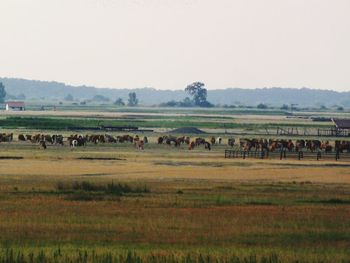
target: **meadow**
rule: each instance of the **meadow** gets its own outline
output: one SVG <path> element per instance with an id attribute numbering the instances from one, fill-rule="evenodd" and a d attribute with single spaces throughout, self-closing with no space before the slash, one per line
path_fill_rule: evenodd
<path id="1" fill-rule="evenodd" d="M 85 147 L 72 149 L 66 146 L 49 146 L 47 150 L 40 150 L 37 145 L 26 142 L 0 143 L 0 262 L 350 262 L 350 164 L 346 162 L 312 161 L 224 159 L 223 152 L 226 146 L 214 146 L 211 152 L 198 148 L 189 152 L 185 146 L 176 148 L 155 144 L 155 136 L 143 151 L 136 150 L 131 144 L 89 145 Z"/>

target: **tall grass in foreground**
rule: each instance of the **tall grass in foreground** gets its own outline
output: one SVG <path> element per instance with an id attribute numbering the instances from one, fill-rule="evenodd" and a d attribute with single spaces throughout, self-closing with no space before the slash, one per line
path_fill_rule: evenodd
<path id="1" fill-rule="evenodd" d="M 15 251 L 11 249 L 0 251 L 0 263 L 74 263 L 123 263 L 121 262 L 130 263 L 206 263 L 253 263 L 282 263 L 282 262 L 275 253 L 268 256 L 257 257 L 255 254 L 248 257 L 238 257 L 233 255 L 225 257 L 226 256 L 214 256 L 198 254 L 199 255 L 192 255 L 188 254 L 179 256 L 174 254 L 151 254 L 144 256 L 139 255 L 135 253 L 129 252 L 125 254 L 114 254 L 110 252 L 99 254 L 94 252 L 82 251 L 78 251 L 74 254 L 64 254 L 59 249 L 51 253 L 46 253 L 42 251 L 35 253 L 30 252 L 26 254 L 20 251 Z"/>
<path id="2" fill-rule="evenodd" d="M 72 183 L 68 183 L 58 182 L 56 186 L 56 187 L 58 191 L 67 192 L 81 191 L 88 192 L 99 192 L 107 194 L 111 194 L 120 195 L 130 193 L 149 193 L 150 191 L 148 187 L 147 189 L 147 186 L 140 187 L 140 186 L 133 187 L 127 184 L 117 183 L 112 182 L 107 184 L 98 184 L 86 181 L 85 181 L 80 182 L 76 181 Z"/>
<path id="3" fill-rule="evenodd" d="M 111 252 L 97 253 L 94 251 L 81 250 L 71 253 L 66 253 L 58 249 L 51 252 L 46 252 L 43 250 L 35 253 L 31 252 L 24 252 L 11 249 L 7 249 L 5 250 L 0 250 L 0 263 L 285 263 L 304 263 L 308 262 L 319 263 L 338 262 L 345 263 L 349 263 L 350 259 L 338 261 L 336 260 L 326 260 L 314 259 L 310 260 L 306 259 L 299 259 L 295 258 L 281 259 L 278 255 L 273 253 L 265 256 L 259 256 L 252 254 L 248 256 L 224 255 L 211 255 L 198 253 L 194 254 L 157 253 L 151 253 L 146 255 L 134 253 L 130 251 L 125 253 L 115 253 Z"/>
<path id="4" fill-rule="evenodd" d="M 59 193 L 68 194 L 65 199 L 74 200 L 86 201 L 97 200 L 105 200 L 109 196 L 114 196 L 118 197 L 127 194 L 141 194 L 150 193 L 150 189 L 146 186 L 131 186 L 127 184 L 117 183 L 112 182 L 107 184 L 99 184 L 86 181 L 80 182 L 76 181 L 72 183 L 68 183 L 58 182 L 56 188 Z"/>

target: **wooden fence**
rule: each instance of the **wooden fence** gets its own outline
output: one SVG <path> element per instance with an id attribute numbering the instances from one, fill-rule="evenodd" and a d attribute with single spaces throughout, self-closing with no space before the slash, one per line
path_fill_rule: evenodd
<path id="1" fill-rule="evenodd" d="M 225 158 L 240 158 L 245 159 L 249 158 L 264 159 L 281 159 L 279 160 L 287 159 L 302 160 L 306 159 L 311 160 L 333 160 L 350 161 L 350 152 L 342 152 L 338 151 L 325 153 L 326 152 L 318 151 L 311 152 L 309 151 L 297 151 L 299 152 L 294 151 L 282 150 L 271 152 L 264 150 L 251 151 L 235 150 L 225 150 Z"/>

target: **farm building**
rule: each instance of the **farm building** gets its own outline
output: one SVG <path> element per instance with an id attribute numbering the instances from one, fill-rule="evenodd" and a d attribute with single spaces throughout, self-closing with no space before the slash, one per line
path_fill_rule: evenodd
<path id="1" fill-rule="evenodd" d="M 349 137 L 350 133 L 350 119 L 332 119 L 332 120 L 335 125 L 335 129 L 337 132 L 337 134 L 341 134 L 348 135 Z"/>
<path id="2" fill-rule="evenodd" d="M 24 102 L 18 101 L 10 101 L 6 102 L 6 111 L 23 111 L 25 110 L 25 106 Z"/>
<path id="3" fill-rule="evenodd" d="M 346 137 L 350 136 L 350 119 L 337 119 L 333 118 L 332 121 L 334 125 L 335 126 L 329 129 L 318 129 L 318 136 L 327 136 L 342 137 Z"/>

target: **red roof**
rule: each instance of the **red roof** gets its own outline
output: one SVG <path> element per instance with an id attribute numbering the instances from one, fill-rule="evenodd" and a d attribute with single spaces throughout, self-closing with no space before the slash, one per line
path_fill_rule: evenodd
<path id="1" fill-rule="evenodd" d="M 5 103 L 10 107 L 23 107 L 25 106 L 24 102 L 18 101 L 9 101 Z"/>

